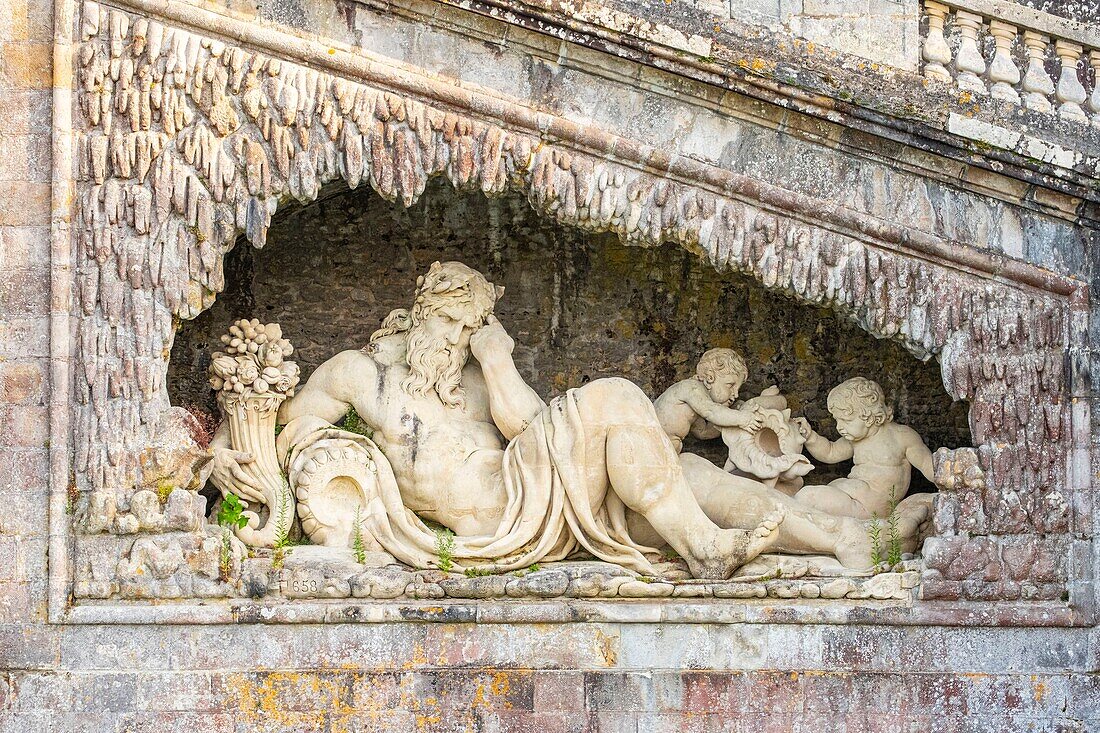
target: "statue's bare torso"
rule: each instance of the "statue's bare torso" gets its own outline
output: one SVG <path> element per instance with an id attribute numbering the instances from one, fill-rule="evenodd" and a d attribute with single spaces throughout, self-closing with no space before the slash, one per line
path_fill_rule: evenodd
<path id="1" fill-rule="evenodd" d="M 398 343 L 380 343 L 364 350 L 342 352 L 318 367 L 300 392 L 285 403 L 280 411 L 280 423 L 305 415 L 313 415 L 337 423 L 349 404 L 374 431 L 373 438 L 390 462 L 405 504 L 422 516 L 439 522 L 462 534 L 491 534 L 502 515 L 505 499 L 500 477 L 505 440 L 493 422 L 484 377 L 476 362 L 467 364 L 461 376 L 466 399 L 464 406 L 445 406 L 436 394 L 410 395 L 400 385 L 410 372 Z M 389 337 L 395 342 L 401 337 Z"/>

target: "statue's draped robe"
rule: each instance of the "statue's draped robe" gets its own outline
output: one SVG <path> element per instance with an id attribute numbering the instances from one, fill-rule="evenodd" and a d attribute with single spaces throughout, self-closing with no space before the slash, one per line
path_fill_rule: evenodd
<path id="1" fill-rule="evenodd" d="M 562 559 L 582 549 L 599 558 L 644 574 L 658 574 L 644 554 L 658 551 L 632 542 L 627 529 L 624 504 L 609 487 L 599 505 L 593 508 L 593 496 L 600 497 L 600 487 L 592 487 L 586 468 L 586 432 L 578 411 L 573 389 L 556 399 L 506 448 L 501 474 L 507 501 L 502 519 L 493 535 L 454 536 L 450 552 L 455 568 L 479 567 L 497 571 L 519 569 L 536 563 Z M 346 437 L 351 436 L 371 455 L 377 470 L 377 486 L 365 487 L 367 494 L 363 525 L 387 551 L 400 561 L 415 567 L 438 567 L 441 543 L 451 544 L 404 505 L 394 474 L 382 451 L 367 437 L 340 431 Z M 293 447 L 298 438 L 316 430 L 337 430 L 319 419 L 306 417 L 289 423 L 279 442 Z"/>

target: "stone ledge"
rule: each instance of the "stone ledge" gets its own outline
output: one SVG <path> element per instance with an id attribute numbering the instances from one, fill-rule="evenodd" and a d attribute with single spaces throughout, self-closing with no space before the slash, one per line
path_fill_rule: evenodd
<path id="1" fill-rule="evenodd" d="M 993 607 L 985 603 L 876 601 L 853 603 L 814 600 L 698 601 L 667 600 L 651 601 L 554 599 L 546 601 L 493 600 L 485 601 L 425 600 L 356 602 L 345 600 L 286 602 L 238 601 L 227 603 L 167 603 L 152 605 L 143 603 L 87 602 L 69 608 L 57 621 L 64 624 L 338 624 L 407 622 L 504 624 L 521 623 L 772 624 L 935 626 L 1089 627 L 1094 620 L 1061 603 L 1000 603 Z"/>

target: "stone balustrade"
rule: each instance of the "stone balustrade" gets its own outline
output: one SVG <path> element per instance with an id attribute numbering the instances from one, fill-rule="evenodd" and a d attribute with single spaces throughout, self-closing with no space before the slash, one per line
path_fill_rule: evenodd
<path id="1" fill-rule="evenodd" d="M 923 74 L 928 78 L 955 84 L 961 89 L 980 96 L 987 96 L 1067 119 L 1100 126 L 1100 27 L 1075 22 L 1001 0 L 923 0 L 922 43 Z"/>

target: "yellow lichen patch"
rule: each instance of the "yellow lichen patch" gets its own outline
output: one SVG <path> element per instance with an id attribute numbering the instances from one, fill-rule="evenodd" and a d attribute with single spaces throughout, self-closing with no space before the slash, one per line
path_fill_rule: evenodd
<path id="1" fill-rule="evenodd" d="M 418 667 L 426 666 L 430 661 L 422 644 L 418 642 L 414 645 L 410 659 L 402 665 L 403 669 L 408 670 Z"/>
<path id="2" fill-rule="evenodd" d="M 1046 682 L 1033 675 L 1031 676 L 1034 698 L 1037 703 L 1041 703 L 1045 698 L 1049 692 Z"/>
<path id="3" fill-rule="evenodd" d="M 607 667 L 612 667 L 618 663 L 617 648 L 617 638 L 606 634 L 598 630 L 596 632 L 596 642 L 598 651 Z"/>
<path id="4" fill-rule="evenodd" d="M 323 672 L 271 671 L 267 672 L 234 674 L 226 677 L 226 683 L 237 700 L 239 720 L 251 723 L 275 724 L 283 729 L 307 732 L 312 730 L 337 732 L 346 730 L 347 722 L 353 711 L 346 696 L 348 678 L 343 673 Z"/>
<path id="5" fill-rule="evenodd" d="M 479 708 L 494 709 L 501 708 L 510 710 L 513 706 L 510 701 L 505 700 L 500 705 L 495 705 L 491 702 L 491 698 L 505 696 L 511 690 L 511 683 L 508 673 L 504 671 L 496 671 L 488 681 L 479 680 L 475 689 L 474 698 L 471 703 L 471 709 Z"/>

